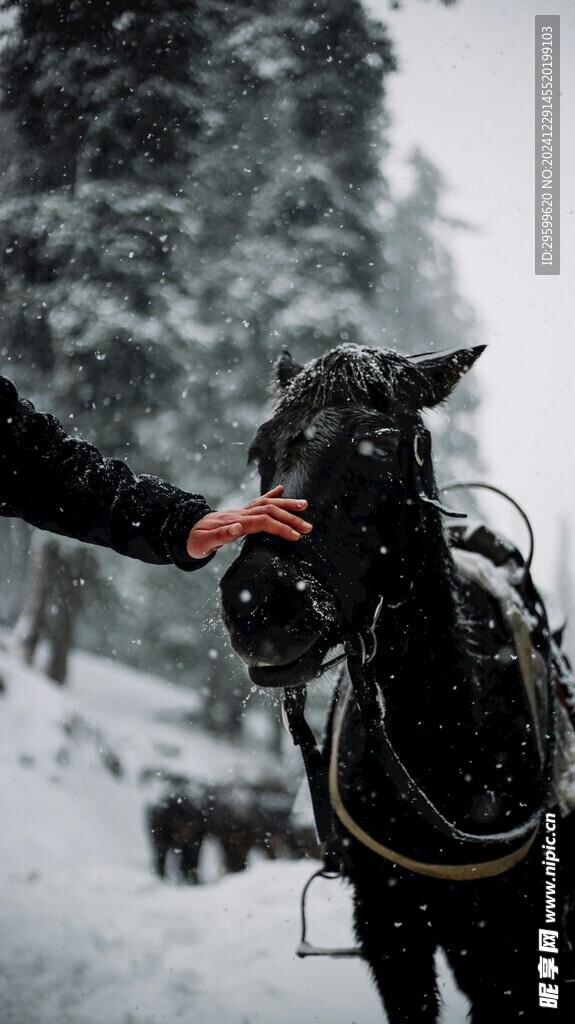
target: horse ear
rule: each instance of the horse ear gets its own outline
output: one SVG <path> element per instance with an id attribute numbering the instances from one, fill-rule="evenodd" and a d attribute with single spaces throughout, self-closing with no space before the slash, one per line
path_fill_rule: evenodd
<path id="1" fill-rule="evenodd" d="M 473 365 L 485 349 L 486 345 L 479 345 L 472 348 L 462 349 L 450 353 L 428 354 L 411 357 L 410 362 L 417 372 L 409 382 L 410 391 L 415 390 L 419 408 L 430 408 L 446 400 L 461 378 Z"/>
<path id="2" fill-rule="evenodd" d="M 292 358 L 287 348 L 284 347 L 281 355 L 277 361 L 275 366 L 276 376 L 276 380 L 283 390 L 291 381 L 303 368 L 303 366 L 295 362 Z"/>

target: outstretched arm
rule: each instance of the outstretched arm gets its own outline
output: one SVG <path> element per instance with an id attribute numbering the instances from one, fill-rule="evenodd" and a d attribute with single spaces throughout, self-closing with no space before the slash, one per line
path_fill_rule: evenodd
<path id="1" fill-rule="evenodd" d="M 264 510 L 252 511 L 263 499 L 231 513 L 212 511 L 202 496 L 188 493 L 154 476 L 135 476 L 126 464 L 118 460 L 104 458 L 94 446 L 81 439 L 69 436 L 57 419 L 50 415 L 36 412 L 30 403 L 20 398 L 13 384 L 0 376 L 0 515 L 19 517 L 40 528 L 110 548 L 122 554 L 155 564 L 172 564 L 189 571 L 203 565 L 220 546 L 257 527 L 294 538 L 309 527 L 292 513 L 297 503 L 271 494 Z"/>

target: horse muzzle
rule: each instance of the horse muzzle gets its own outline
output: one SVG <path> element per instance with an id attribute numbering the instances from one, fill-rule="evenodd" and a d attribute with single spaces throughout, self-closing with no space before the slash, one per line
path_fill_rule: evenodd
<path id="1" fill-rule="evenodd" d="M 220 583 L 222 615 L 233 648 L 246 664 L 251 680 L 259 686 L 274 686 L 301 685 L 314 676 L 326 653 L 335 644 L 333 637 L 339 628 L 339 615 L 335 601 L 321 585 L 295 560 L 284 558 L 265 549 L 250 548 L 241 553 L 225 574 Z"/>

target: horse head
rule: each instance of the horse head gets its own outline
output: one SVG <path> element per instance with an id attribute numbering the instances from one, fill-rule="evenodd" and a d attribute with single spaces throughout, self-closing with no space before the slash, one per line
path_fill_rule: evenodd
<path id="1" fill-rule="evenodd" d="M 306 496 L 314 531 L 295 544 L 265 535 L 250 536 L 221 581 L 222 614 L 233 647 L 247 665 L 252 681 L 263 686 L 292 686 L 302 684 L 317 676 L 328 652 L 370 620 L 380 597 L 387 607 L 401 600 L 418 569 L 413 556 L 413 539 L 425 532 L 430 521 L 439 522 L 429 434 L 420 412 L 444 402 L 461 376 L 483 351 L 483 347 L 409 358 L 390 351 L 344 344 L 302 367 L 284 352 L 276 367 L 278 393 L 272 417 L 258 429 L 248 457 L 258 465 L 263 492 L 282 482 L 286 494 Z"/>

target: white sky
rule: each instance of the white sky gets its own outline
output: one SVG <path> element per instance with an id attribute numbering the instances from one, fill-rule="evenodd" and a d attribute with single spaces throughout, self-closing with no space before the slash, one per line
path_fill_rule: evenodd
<path id="1" fill-rule="evenodd" d="M 552 583 L 557 555 L 557 525 L 561 513 L 573 523 L 575 504 L 575 452 L 571 443 L 574 419 L 571 399 L 575 375 L 575 331 L 572 296 L 575 264 L 575 172 L 574 119 L 575 55 L 575 3 L 571 0 L 506 0 L 462 0 L 447 9 L 436 0 L 405 0 L 405 9 L 390 13 L 387 0 L 363 0 L 388 25 L 401 67 L 389 80 L 389 105 L 393 115 L 391 155 L 385 168 L 399 189 L 406 175 L 404 160 L 416 144 L 438 165 L 452 188 L 445 202 L 445 211 L 476 223 L 482 231 L 452 239 L 463 293 L 474 303 L 482 326 L 482 340 L 490 345 L 476 367 L 482 388 L 481 444 L 488 464 L 487 479 L 508 490 L 525 506 L 536 532 L 535 576 L 547 587 Z M 547 13 L 561 15 L 561 176 L 561 276 L 536 277 L 534 264 L 534 16 Z M 512 530 L 516 541 L 523 541 L 522 525 L 491 503 L 494 525 Z"/>

